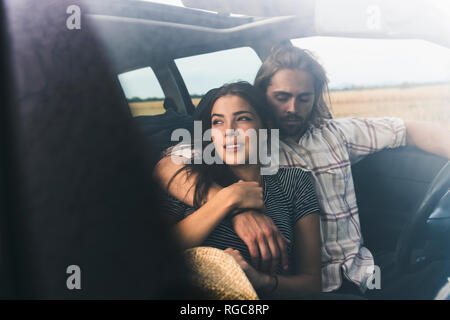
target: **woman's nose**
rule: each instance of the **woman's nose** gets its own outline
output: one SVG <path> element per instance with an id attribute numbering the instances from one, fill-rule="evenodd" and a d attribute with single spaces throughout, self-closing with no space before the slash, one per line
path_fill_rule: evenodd
<path id="1" fill-rule="evenodd" d="M 233 135 L 234 135 L 236 130 L 236 126 L 234 122 L 230 122 L 225 125 L 226 135 L 226 136 Z"/>

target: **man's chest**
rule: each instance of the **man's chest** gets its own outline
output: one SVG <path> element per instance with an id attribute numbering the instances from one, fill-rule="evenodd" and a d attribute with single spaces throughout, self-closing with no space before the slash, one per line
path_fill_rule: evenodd
<path id="1" fill-rule="evenodd" d="M 338 174 L 346 175 L 350 169 L 351 165 L 347 148 L 338 138 L 332 135 L 326 136 L 321 135 L 317 137 L 312 137 L 310 136 L 300 140 L 298 143 L 290 141 L 285 141 L 280 143 L 280 167 L 301 167 L 318 175 L 328 172 Z"/>
<path id="2" fill-rule="evenodd" d="M 280 167 L 300 167 L 311 172 L 316 192 L 317 197 L 323 212 L 332 213 L 347 211 L 352 207 L 356 207 L 356 200 L 351 170 L 351 164 L 348 153 L 344 145 L 335 139 L 319 140 L 311 140 L 301 140 L 300 144 L 286 143 L 281 144 L 282 148 L 280 155 Z"/>

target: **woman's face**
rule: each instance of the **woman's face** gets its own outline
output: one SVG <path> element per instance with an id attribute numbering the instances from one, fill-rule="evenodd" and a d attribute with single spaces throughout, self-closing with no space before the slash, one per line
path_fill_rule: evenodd
<path id="1" fill-rule="evenodd" d="M 213 106 L 211 113 L 211 119 L 212 137 L 216 151 L 226 164 L 230 165 L 247 164 L 257 164 L 248 160 L 258 159 L 257 155 L 258 137 L 258 129 L 262 129 L 262 122 L 252 106 L 244 99 L 235 95 L 227 95 L 218 99 Z"/>

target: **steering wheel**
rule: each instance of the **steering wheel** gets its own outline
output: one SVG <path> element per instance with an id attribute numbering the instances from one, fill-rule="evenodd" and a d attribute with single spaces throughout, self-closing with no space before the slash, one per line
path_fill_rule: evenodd
<path id="1" fill-rule="evenodd" d="M 437 174 L 431 183 L 420 205 L 410 221 L 408 223 L 398 239 L 395 258 L 396 266 L 399 271 L 404 271 L 409 269 L 414 240 L 420 229 L 424 224 L 440 200 L 450 187 L 450 162 L 447 162 Z"/>

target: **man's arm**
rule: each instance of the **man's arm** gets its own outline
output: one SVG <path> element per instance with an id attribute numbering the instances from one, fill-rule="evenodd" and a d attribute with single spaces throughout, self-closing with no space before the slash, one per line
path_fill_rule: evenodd
<path id="1" fill-rule="evenodd" d="M 343 142 L 347 147 L 351 162 L 354 163 L 365 156 L 386 148 L 395 148 L 407 145 L 413 145 L 425 151 L 433 153 L 450 159 L 450 131 L 440 125 L 428 122 L 414 121 L 405 121 L 399 118 L 348 118 L 346 119 L 338 119 L 333 121 L 334 126 L 338 131 Z"/>
<path id="2" fill-rule="evenodd" d="M 406 133 L 407 131 L 406 138 L 407 144 L 415 146 L 425 151 L 439 155 L 450 159 L 450 130 L 449 130 L 442 126 L 434 123 L 417 121 L 405 121 Z"/>
<path id="3" fill-rule="evenodd" d="M 242 196 L 253 200 L 256 207 L 263 205 L 263 201 L 262 188 L 255 182 L 248 182 L 240 181 L 218 192 L 211 200 L 207 202 L 191 214 L 184 218 L 175 225 L 175 232 L 181 241 L 181 246 L 185 248 L 189 248 L 201 245 L 208 236 L 227 215 L 235 209 L 237 204 Z"/>
<path id="4" fill-rule="evenodd" d="M 349 159 L 353 164 L 368 155 L 386 148 L 398 148 L 406 145 L 406 129 L 404 121 L 399 118 L 345 118 L 343 119 L 337 119 L 332 122 L 333 125 L 332 130 L 337 129 L 336 134 L 341 137 L 343 143 L 347 148 Z"/>
<path id="5" fill-rule="evenodd" d="M 273 299 L 284 299 L 282 298 L 295 299 L 304 298 L 311 294 L 321 292 L 322 287 L 321 270 L 321 251 L 320 228 L 320 221 L 319 212 L 309 215 L 299 220 L 295 226 L 295 241 L 293 251 L 295 259 L 295 267 L 293 275 L 279 275 L 276 279 L 267 273 L 259 272 L 247 263 L 242 257 L 239 251 L 229 248 L 224 251 L 231 254 L 236 261 L 241 267 L 256 290 L 260 293 L 270 293 L 266 298 Z"/>
<path id="6" fill-rule="evenodd" d="M 288 241 L 278 229 L 270 217 L 254 210 L 250 210 L 243 213 L 239 214 L 232 218 L 232 226 L 236 233 L 248 247 L 252 265 L 257 269 L 266 272 L 275 273 L 277 267 L 280 262 L 285 271 L 288 267 L 287 245 Z"/>

